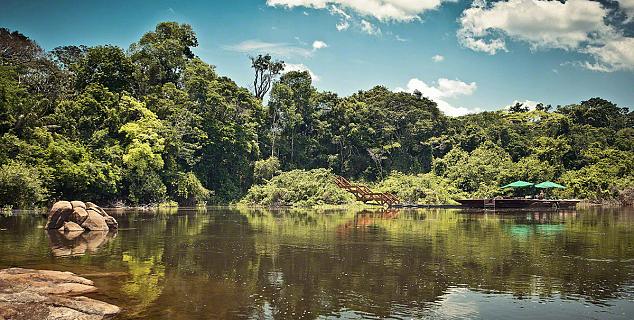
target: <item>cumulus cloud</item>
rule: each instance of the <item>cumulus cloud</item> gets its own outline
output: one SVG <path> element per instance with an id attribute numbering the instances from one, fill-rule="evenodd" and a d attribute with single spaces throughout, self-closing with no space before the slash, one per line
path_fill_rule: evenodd
<path id="1" fill-rule="evenodd" d="M 237 44 L 223 46 L 225 50 L 247 53 L 270 53 L 270 54 L 282 57 L 310 57 L 317 50 L 325 48 L 328 46 L 325 42 L 318 40 L 314 41 L 312 45 L 312 50 L 304 47 L 287 43 L 277 42 L 269 42 L 257 40 L 246 40 Z M 307 45 L 306 43 L 300 42 L 301 45 Z"/>
<path id="2" fill-rule="evenodd" d="M 609 72 L 620 70 L 634 70 L 634 38 L 621 37 L 607 41 L 603 46 L 590 46 L 584 49 L 583 51 L 595 57 L 596 62 L 584 62 L 583 66 L 591 70 Z"/>
<path id="3" fill-rule="evenodd" d="M 528 107 L 529 110 L 535 110 L 536 107 L 540 102 L 530 100 L 526 100 L 522 101 L 514 100 L 511 104 L 504 107 L 504 109 L 510 109 L 510 108 L 518 103 L 522 104 L 523 106 Z"/>
<path id="4" fill-rule="evenodd" d="M 432 56 L 432 60 L 435 62 L 441 62 L 445 60 L 445 57 L 441 55 L 437 55 L 439 54 Z"/>
<path id="5" fill-rule="evenodd" d="M 446 0 L 354 0 L 267 0 L 267 5 L 272 6 L 280 6 L 289 8 L 298 7 L 305 7 L 317 9 L 326 9 L 330 6 L 338 6 L 355 12 L 363 16 L 370 16 L 382 21 L 410 21 L 420 19 L 420 15 L 426 11 L 437 9 Z"/>
<path id="6" fill-rule="evenodd" d="M 328 47 L 328 45 L 324 42 L 319 40 L 315 40 L 312 45 L 314 51 L 315 50 L 322 49 Z"/>
<path id="7" fill-rule="evenodd" d="M 338 31 L 342 31 L 347 30 L 352 27 L 365 33 L 376 36 L 381 35 L 380 28 L 376 26 L 376 22 L 409 22 L 421 19 L 421 15 L 427 11 L 436 9 L 441 6 L 443 2 L 456 2 L 459 0 L 266 0 L 268 6 L 288 8 L 301 7 L 322 10 L 328 10 L 331 15 L 339 17 L 339 20 L 335 26 Z"/>
<path id="8" fill-rule="evenodd" d="M 320 80 L 320 77 L 316 74 L 309 68 L 306 65 L 302 64 L 298 64 L 286 63 L 285 66 L 283 73 L 285 73 L 293 71 L 307 71 L 310 75 L 312 79 L 312 80 L 316 82 Z"/>
<path id="9" fill-rule="evenodd" d="M 572 49 L 577 47 L 581 44 L 593 41 L 595 37 L 612 33 L 612 29 L 602 21 L 607 12 L 600 3 L 587 0 L 574 0 L 563 3 L 556 1 L 528 0 L 511 0 L 507 1 L 496 2 L 490 6 L 483 6 L 480 2 L 464 11 L 460 19 L 461 28 L 458 34 L 462 40 L 482 40 L 494 46 L 484 49 L 494 53 L 498 50 L 506 49 L 502 42 L 495 43 L 490 41 L 502 40 L 503 34 L 515 39 L 527 42 L 534 48 L 553 48 Z M 479 51 L 480 47 L 470 47 L 468 42 L 462 42 L 466 46 Z"/>
<path id="10" fill-rule="evenodd" d="M 458 80 L 454 80 L 443 78 L 438 79 L 435 86 L 433 85 L 429 85 L 420 79 L 414 78 L 407 83 L 406 88 L 396 88 L 395 91 L 401 91 L 413 93 L 417 90 L 422 93 L 422 95 L 432 100 L 437 103 L 439 109 L 449 116 L 458 116 L 481 111 L 479 108 L 474 109 L 470 109 L 462 107 L 455 107 L 445 99 L 461 96 L 472 95 L 477 88 L 477 84 L 474 82 L 468 83 Z"/>
<path id="11" fill-rule="evenodd" d="M 596 61 L 579 63 L 584 67 L 594 70 L 603 71 L 630 70 L 634 68 L 634 61 L 632 57 L 634 50 L 634 42 L 613 26 L 605 23 L 611 11 L 598 2 L 587 0 L 571 0 L 566 2 L 539 0 L 512 0 L 495 2 L 489 5 L 483 0 L 475 0 L 471 7 L 465 10 L 459 20 L 460 26 L 457 35 L 460 42 L 464 47 L 493 55 L 501 51 L 507 51 L 506 38 L 527 43 L 534 50 L 553 48 L 587 53 Z M 634 0 L 620 0 L 627 5 Z"/>

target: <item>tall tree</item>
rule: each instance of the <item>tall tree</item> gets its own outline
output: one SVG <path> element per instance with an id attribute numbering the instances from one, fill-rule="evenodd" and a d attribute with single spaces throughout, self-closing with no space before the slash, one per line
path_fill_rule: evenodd
<path id="1" fill-rule="evenodd" d="M 6 28 L 0 28 L 0 64 L 7 65 L 22 65 L 37 60 L 42 57 L 43 51 L 39 45 L 38 45 L 26 36 L 17 31 L 12 31 Z"/>
<path id="2" fill-rule="evenodd" d="M 132 86 L 134 68 L 131 61 L 125 54 L 121 48 L 114 46 L 107 45 L 93 47 L 88 49 L 85 55 L 79 62 L 76 77 L 76 85 L 79 90 L 82 90 L 90 84 L 100 84 L 106 87 L 113 92 L 120 92 L 126 90 L 130 90 Z"/>
<path id="3" fill-rule="evenodd" d="M 261 55 L 261 54 L 256 57 L 251 57 L 252 67 L 255 71 L 255 75 L 253 85 L 254 94 L 258 99 L 263 100 L 265 96 L 271 88 L 272 84 L 277 77 L 285 68 L 284 61 L 278 60 L 274 60 L 269 54 Z"/>
<path id="4" fill-rule="evenodd" d="M 136 74 L 137 84 L 137 88 L 140 94 L 145 94 L 153 87 L 162 85 L 166 83 L 171 82 L 181 87 L 180 78 L 189 60 L 195 57 L 192 48 L 198 46 L 198 41 L 196 36 L 190 25 L 186 24 L 180 24 L 176 22 L 162 22 L 157 25 L 154 31 L 144 34 L 141 39 L 130 47 L 131 57 L 137 68 Z"/>

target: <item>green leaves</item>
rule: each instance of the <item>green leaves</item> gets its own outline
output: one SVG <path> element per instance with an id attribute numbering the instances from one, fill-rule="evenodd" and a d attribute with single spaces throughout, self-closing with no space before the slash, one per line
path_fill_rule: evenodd
<path id="1" fill-rule="evenodd" d="M 178 173 L 175 179 L 173 180 L 171 185 L 172 189 L 171 194 L 173 199 L 178 202 L 179 205 L 184 206 L 193 206 L 201 204 L 205 204 L 213 192 L 205 188 L 195 174 L 191 172 L 186 173 Z"/>
<path id="2" fill-rule="evenodd" d="M 257 185 L 253 185 L 242 200 L 243 203 L 248 204 L 272 206 L 300 206 L 333 205 L 352 203 L 354 202 L 352 195 L 337 186 L 334 182 L 335 175 L 329 170 L 325 169 L 315 169 L 311 170 L 294 170 L 279 174 L 263 184 Z"/>
<path id="3" fill-rule="evenodd" d="M 145 94 L 162 85 L 170 82 L 175 84 L 181 82 L 181 74 L 190 59 L 195 58 L 191 48 L 198 46 L 197 38 L 190 25 L 173 22 L 162 22 L 157 25 L 154 31 L 146 33 L 139 42 L 131 45 L 130 50 L 132 53 L 131 58 L 136 66 L 135 74 L 137 89 L 141 94 Z"/>
<path id="4" fill-rule="evenodd" d="M 132 87 L 134 67 L 129 57 L 127 57 L 121 48 L 114 46 L 107 45 L 105 46 L 99 46 L 88 48 L 84 56 L 78 63 L 76 77 L 76 86 L 80 91 L 91 84 L 100 84 L 106 87 L 113 92 L 131 91 Z"/>
<path id="5" fill-rule="evenodd" d="M 375 188 L 377 192 L 388 192 L 393 194 L 406 203 L 437 204 L 454 204 L 456 199 L 459 199 L 465 196 L 464 192 L 452 185 L 450 180 L 431 173 L 413 175 L 409 175 L 394 171 L 388 177 L 377 184 Z"/>
<path id="6" fill-rule="evenodd" d="M 343 97 L 314 88 L 309 72 L 282 72 L 283 63 L 266 54 L 252 59 L 251 65 L 256 71 L 255 96 L 192 53 L 199 42 L 190 25 L 163 21 L 130 47 L 129 54 L 113 45 L 57 47 L 48 55 L 25 35 L 0 28 L 0 44 L 5 49 L 0 57 L 0 164 L 6 190 L 22 184 L 29 187 L 14 200 L 6 198 L 16 191 L 3 191 L 0 205 L 31 205 L 62 196 L 108 202 L 119 200 L 139 205 L 170 200 L 188 206 L 206 201 L 225 203 L 239 200 L 250 188 L 247 198 L 254 203 L 281 204 L 347 203 L 347 199 L 327 181 L 333 172 L 351 178 L 379 182 L 380 187 L 400 194 L 403 199 L 431 203 L 450 201 L 457 196 L 490 196 L 498 194 L 500 185 L 516 180 L 538 181 L 553 180 L 569 186 L 562 195 L 597 200 L 613 200 L 633 187 L 634 113 L 599 97 L 550 111 L 550 106 L 529 110 L 520 104 L 507 111 L 484 112 L 456 118 L 445 117 L 434 102 L 417 93 L 395 92 L 381 85 Z M 270 85 L 270 98 L 265 108 L 261 102 Z"/>
<path id="7" fill-rule="evenodd" d="M 26 208 L 30 208 L 45 200 L 48 195 L 47 189 L 40 178 L 40 174 L 38 170 L 24 163 L 11 161 L 0 166 L 0 207 Z"/>

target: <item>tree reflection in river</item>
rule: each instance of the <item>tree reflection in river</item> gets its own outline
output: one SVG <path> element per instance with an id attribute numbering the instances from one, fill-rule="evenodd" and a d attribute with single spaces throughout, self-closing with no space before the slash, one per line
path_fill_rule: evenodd
<path id="1" fill-rule="evenodd" d="M 19 215 L 0 218 L 0 244 L 1 266 L 43 267 L 86 274 L 101 270 L 105 275 L 94 279 L 100 290 L 98 298 L 124 307 L 123 318 L 238 318 L 313 319 L 319 317 L 438 317 L 483 316 L 487 309 L 479 304 L 493 301 L 518 315 L 530 311 L 520 302 L 537 299 L 566 306 L 570 319 L 590 311 L 584 304 L 592 303 L 597 312 L 614 312 L 613 316 L 631 317 L 634 276 L 634 212 L 621 209 L 571 212 L 521 212 L 517 213 L 463 212 L 455 210 L 380 211 L 333 211 L 225 209 L 205 210 L 179 210 L 173 213 L 123 212 L 116 216 L 121 225 L 117 237 L 104 242 L 96 252 L 87 251 L 83 257 L 55 257 L 60 242 L 51 250 L 40 226 L 46 222 L 36 215 Z M 107 276 L 108 272 L 119 275 L 123 272 L 128 276 Z M 540 311 L 531 310 L 531 315 L 537 317 Z"/>

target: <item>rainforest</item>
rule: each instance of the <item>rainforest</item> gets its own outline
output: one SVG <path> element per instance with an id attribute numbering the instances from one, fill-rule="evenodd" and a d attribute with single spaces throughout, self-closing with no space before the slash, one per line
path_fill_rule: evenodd
<path id="1" fill-rule="evenodd" d="M 567 105 L 539 104 L 534 108 L 519 104 L 453 118 L 442 113 L 435 102 L 418 92 L 397 92 L 380 85 L 345 96 L 317 90 L 309 72 L 284 71 L 284 62 L 266 54 L 244 60 L 253 67 L 254 83 L 249 89 L 218 73 L 212 61 L 203 61 L 192 51 L 198 44 L 198 37 L 190 25 L 163 21 L 127 48 L 106 44 L 92 47 L 69 45 L 46 51 L 19 30 L 0 29 L 0 208 L 44 207 L 60 199 L 87 199 L 106 206 L 156 205 L 166 203 L 183 206 L 238 203 L 273 205 L 352 203 L 352 199 L 331 183 L 334 174 L 365 182 L 381 190 L 393 192 L 405 200 L 426 203 L 450 203 L 458 197 L 489 197 L 501 194 L 500 186 L 513 181 L 556 181 L 568 187 L 557 195 L 596 203 L 630 205 L 634 200 L 634 111 L 588 93 L 588 99 Z"/>

